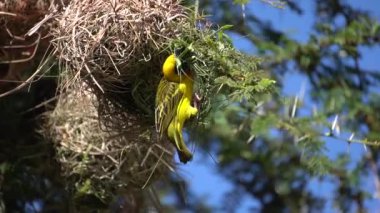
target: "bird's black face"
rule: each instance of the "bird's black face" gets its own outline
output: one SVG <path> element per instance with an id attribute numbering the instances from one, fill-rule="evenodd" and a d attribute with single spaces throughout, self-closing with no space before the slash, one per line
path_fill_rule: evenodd
<path id="1" fill-rule="evenodd" d="M 176 74 L 178 75 L 189 74 L 190 70 L 189 64 L 185 58 L 188 58 L 185 56 L 188 56 L 189 52 L 190 51 L 186 52 L 185 53 L 186 49 L 185 47 L 181 47 L 183 48 L 178 48 L 174 50 L 175 58 L 176 56 Z"/>
<path id="2" fill-rule="evenodd" d="M 187 62 L 183 60 L 179 59 L 177 59 L 176 64 L 176 74 L 180 76 L 180 75 L 189 74 L 189 72 L 190 70 Z"/>
<path id="3" fill-rule="evenodd" d="M 176 48 L 174 49 L 174 53 L 176 57 L 181 57 L 186 49 L 185 47 L 180 47 L 182 48 Z"/>

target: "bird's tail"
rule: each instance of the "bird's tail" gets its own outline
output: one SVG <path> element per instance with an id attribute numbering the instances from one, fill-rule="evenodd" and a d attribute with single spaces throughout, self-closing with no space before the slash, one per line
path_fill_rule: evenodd
<path id="1" fill-rule="evenodd" d="M 184 146 L 179 149 L 177 147 L 177 152 L 180 160 L 181 162 L 186 164 L 187 162 L 192 160 L 193 156 L 193 154 L 192 154 L 182 140 Z"/>
<path id="2" fill-rule="evenodd" d="M 169 140 L 174 144 L 178 154 L 179 158 L 182 163 L 187 163 L 187 162 L 192 160 L 193 156 L 193 155 L 187 147 L 183 139 L 182 133 L 181 129 L 174 128 L 176 127 L 174 126 L 178 123 L 176 122 L 171 122 L 170 126 L 169 124 L 168 132 Z"/>

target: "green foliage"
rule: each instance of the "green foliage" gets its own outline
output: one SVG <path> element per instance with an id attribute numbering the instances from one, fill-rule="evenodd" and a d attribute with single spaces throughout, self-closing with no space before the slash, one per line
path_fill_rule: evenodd
<path id="1" fill-rule="evenodd" d="M 276 79 L 276 86 L 283 87 L 287 82 L 283 82 L 283 75 L 295 72 L 305 78 L 311 89 L 307 94 L 312 101 L 304 101 L 302 95 L 292 98 L 287 97 L 282 93 L 265 96 L 254 96 L 254 100 L 241 98 L 247 93 L 238 93 L 231 103 L 221 98 L 221 103 L 227 106 L 221 111 L 213 113 L 211 121 L 202 134 L 202 146 L 218 155 L 220 162 L 217 169 L 235 184 L 234 190 L 242 190 L 261 203 L 260 211 L 281 212 L 285 211 L 300 212 L 306 207 L 311 211 L 323 209 L 325 199 L 333 199 L 334 205 L 343 211 L 348 211 L 356 203 L 359 212 L 364 212 L 365 208 L 362 204 L 365 200 L 371 199 L 366 191 L 360 185 L 370 175 L 376 179 L 379 175 L 377 169 L 380 156 L 377 151 L 379 146 L 380 118 L 378 114 L 380 104 L 378 92 L 380 81 L 378 70 L 369 70 L 361 65 L 363 47 L 378 46 L 380 39 L 379 22 L 363 11 L 357 9 L 342 1 L 324 1 L 316 4 L 314 28 L 306 42 L 300 42 L 281 32 L 249 11 L 242 17 L 240 8 L 230 2 L 219 3 L 219 7 L 206 7 L 211 15 L 223 10 L 225 15 L 213 17 L 220 24 L 234 24 L 231 30 L 249 40 L 256 48 L 258 53 L 265 59 L 263 69 L 272 71 L 269 79 Z M 351 143 L 360 143 L 366 145 L 367 153 L 359 162 L 352 161 L 347 153 L 342 153 L 337 157 L 328 156 L 332 142 L 349 149 Z M 332 183 L 336 191 L 332 198 L 315 198 L 308 188 L 308 183 L 315 178 Z M 229 80 L 225 78 L 216 79 L 231 87 L 241 86 L 253 91 L 262 90 L 259 86 L 255 88 Z M 298 14 L 302 14 L 302 7 L 287 0 L 289 8 Z M 248 2 L 234 1 L 235 4 L 245 4 Z M 228 93 L 221 97 L 231 100 Z M 265 76 L 261 81 L 265 85 Z"/>
<path id="2" fill-rule="evenodd" d="M 286 5 L 286 1 L 278 0 L 261 0 L 261 1 L 270 5 L 274 7 L 281 8 L 282 8 Z M 243 5 L 247 4 L 252 0 L 233 0 L 233 3 L 236 4 Z"/>
<path id="3" fill-rule="evenodd" d="M 202 27 L 196 28 L 190 24 L 182 26 L 183 35 L 179 38 L 171 41 L 170 45 L 172 53 L 176 49 L 186 48 L 180 56 L 181 60 L 187 63 L 190 69 L 195 71 L 196 75 L 196 79 L 195 92 L 202 97 L 200 118 L 206 117 L 212 106 L 218 96 L 217 94 L 223 94 L 231 103 L 244 100 L 255 102 L 256 97 L 273 92 L 275 81 L 266 76 L 264 72 L 257 67 L 261 61 L 259 58 L 244 54 L 238 51 L 233 47 L 231 39 L 224 31 L 233 29 L 233 25 L 224 25 L 219 28 L 214 30 L 205 23 L 199 22 L 199 25 L 205 25 Z"/>
<path id="4" fill-rule="evenodd" d="M 241 4 L 241 5 L 249 3 L 250 0 L 233 0 L 233 3 L 236 4 Z"/>

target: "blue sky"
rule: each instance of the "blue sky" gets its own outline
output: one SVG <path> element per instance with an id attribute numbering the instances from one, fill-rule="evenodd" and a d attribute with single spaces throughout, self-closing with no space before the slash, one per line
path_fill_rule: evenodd
<path id="1" fill-rule="evenodd" d="M 223 177 L 219 175 L 216 170 L 215 163 L 208 154 L 204 155 L 195 148 L 194 160 L 186 165 L 181 165 L 179 173 L 187 180 L 190 185 L 191 190 L 197 195 L 204 198 L 210 205 L 219 205 L 222 201 L 223 194 L 231 189 L 231 184 Z M 312 25 L 314 16 L 313 12 L 315 1 L 300 1 L 301 6 L 304 10 L 304 14 L 300 17 L 294 13 L 290 12 L 288 8 L 282 9 L 274 8 L 257 0 L 252 0 L 246 8 L 262 19 L 270 21 L 276 28 L 289 34 L 292 38 L 302 42 L 306 42 L 312 30 Z M 365 151 L 361 144 L 353 144 L 349 146 L 345 143 L 341 141 L 331 140 L 327 140 L 327 155 L 332 158 L 336 157 L 338 153 L 345 152 L 349 152 L 353 160 L 359 159 Z M 296 72 L 291 72 L 285 75 L 284 81 L 287 82 L 283 92 L 289 96 L 297 96 L 303 84 L 306 90 L 306 102 L 308 99 L 307 95 L 310 88 L 305 79 L 301 76 Z M 360 62 L 362 66 L 370 69 L 377 70 L 380 66 L 380 61 L 376 58 L 380 56 L 380 47 L 374 48 L 362 48 L 363 59 Z M 351 0 L 347 2 L 352 3 L 355 7 L 371 11 L 375 18 L 380 21 L 380 1 L 376 0 L 359 1 Z M 332 184 L 314 180 L 309 184 L 312 191 L 319 195 L 328 197 L 332 190 Z M 239 49 L 250 54 L 254 54 L 254 47 L 243 37 L 232 34 L 234 45 Z M 247 198 L 236 212 L 247 212 L 249 207 L 259 205 L 252 199 Z M 380 209 L 380 200 L 373 199 L 365 204 L 372 209 Z M 363 183 L 364 187 L 369 190 L 374 189 L 373 180 L 369 179 L 366 183 Z M 330 208 L 325 212 L 336 212 Z M 330 201 L 327 205 L 333 205 Z M 374 7 L 379 9 L 374 11 Z"/>

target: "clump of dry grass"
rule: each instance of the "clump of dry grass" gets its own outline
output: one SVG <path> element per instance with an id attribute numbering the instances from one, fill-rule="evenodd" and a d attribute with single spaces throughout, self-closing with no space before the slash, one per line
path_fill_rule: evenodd
<path id="1" fill-rule="evenodd" d="M 56 10 L 66 3 L 70 0 L 6 0 L 0 2 L 0 25 L 2 26 L 2 30 L 0 30 L 0 37 L 1 39 L 0 44 L 9 44 L 18 45 L 13 43 L 16 41 L 22 40 L 28 37 L 28 31 L 30 30 L 47 16 L 52 15 L 52 11 Z M 47 25 L 39 25 L 42 29 L 37 30 L 45 36 L 44 33 L 49 26 Z"/>
<path id="2" fill-rule="evenodd" d="M 166 55 L 161 53 L 168 39 L 176 37 L 179 33 L 175 26 L 186 21 L 185 8 L 176 0 L 118 0 L 112 1 L 94 0 L 73 0 L 57 18 L 57 25 L 50 31 L 54 38 L 52 42 L 56 49 L 59 60 L 66 65 L 69 73 L 65 74 L 65 86 L 79 80 L 85 80 L 95 91 L 103 94 L 112 93 L 119 93 L 121 97 L 107 97 L 119 103 L 123 93 L 140 92 L 130 100 L 139 108 L 155 98 L 147 97 L 147 91 L 141 91 L 137 88 L 147 87 L 154 89 L 151 81 L 140 81 L 143 79 L 155 79 L 151 76 L 159 76 L 162 60 Z M 141 76 L 149 76 L 146 78 Z"/>
<path id="3" fill-rule="evenodd" d="M 48 52 L 50 44 L 50 38 L 48 34 L 51 25 L 50 18 L 54 15 L 56 11 L 70 0 L 6 0 L 0 2 L 0 63 L 1 67 L 0 86 L 0 98 L 17 92 L 44 76 L 47 73 L 42 73 L 43 68 L 48 62 L 50 58 Z"/>

